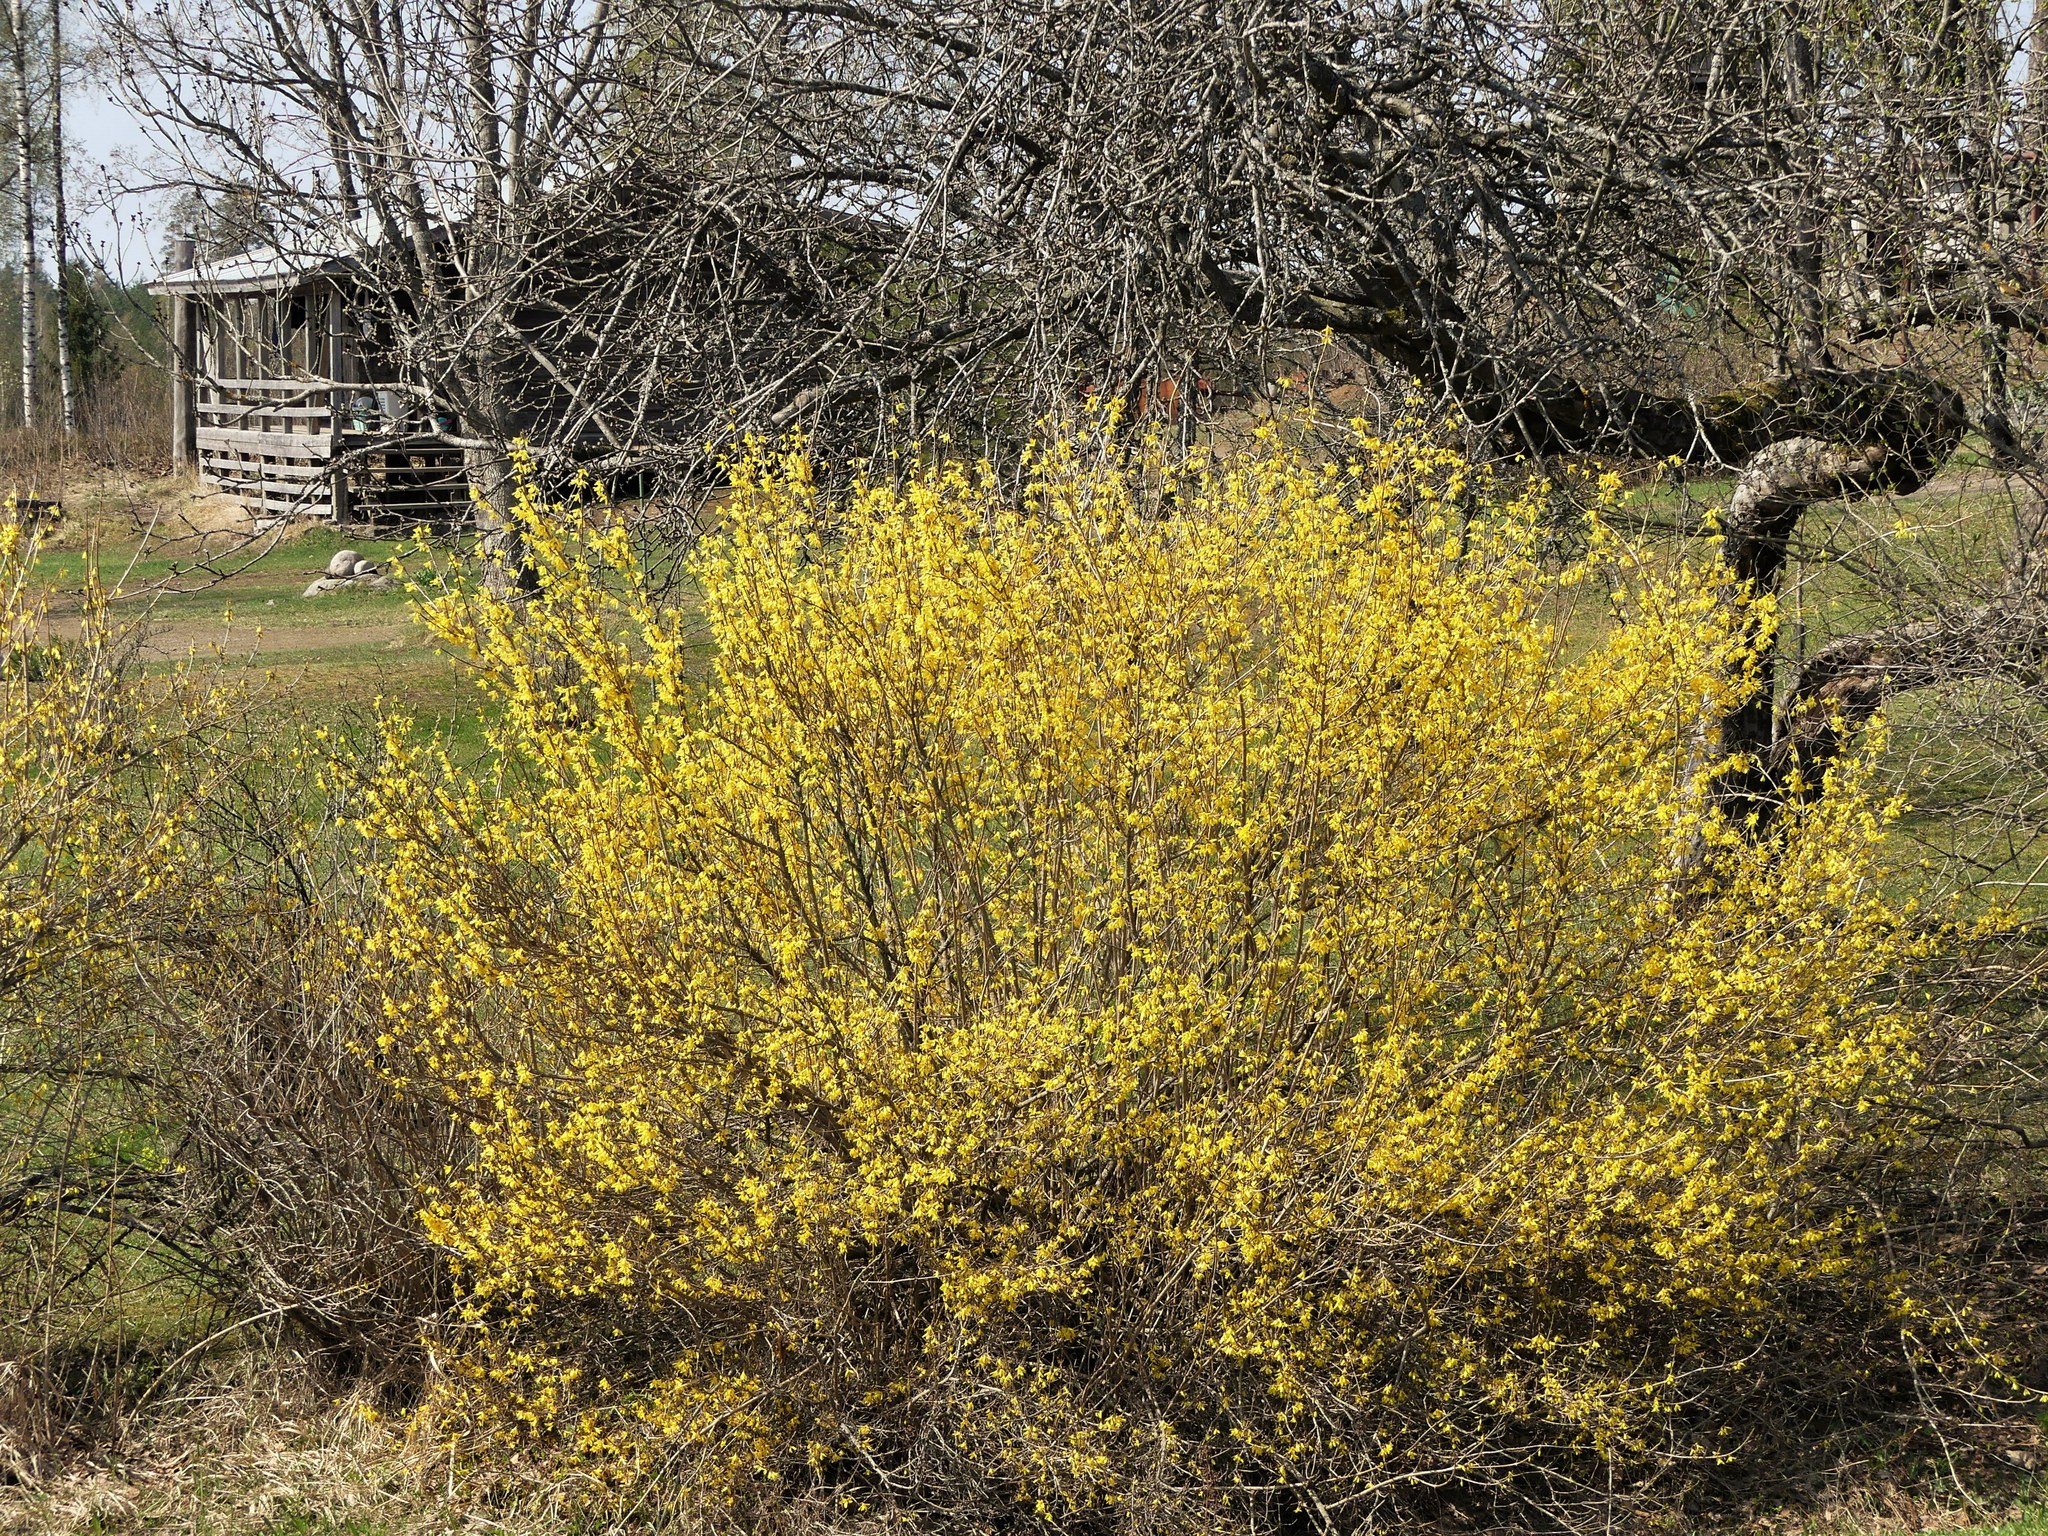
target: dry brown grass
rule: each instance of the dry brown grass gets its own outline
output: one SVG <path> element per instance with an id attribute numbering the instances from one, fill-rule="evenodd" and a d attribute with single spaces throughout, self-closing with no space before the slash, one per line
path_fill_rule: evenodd
<path id="1" fill-rule="evenodd" d="M 368 1390 L 336 1392 L 286 1354 L 252 1350 L 227 1356 L 121 1427 L 117 1436 L 38 1477 L 0 1486 L 0 1533 L 12 1536 L 109 1536 L 146 1532 L 161 1536 L 417 1536 L 491 1529 L 497 1523 L 452 1501 L 445 1468 L 407 1436 L 402 1416 L 381 1414 Z M 519 1531 L 545 1531 L 522 1514 Z"/>
<path id="2" fill-rule="evenodd" d="M 372 1388 L 339 1389 L 286 1352 L 259 1348 L 229 1352 L 121 1427 L 118 1437 L 31 1480 L 0 1483 L 0 1536 L 458 1536 L 516 1532 L 520 1536 L 598 1536 L 661 1528 L 658 1509 L 594 1524 L 565 1513 L 549 1490 L 529 1485 L 518 1493 L 470 1486 L 455 1478 L 428 1431 L 413 1427 L 404 1413 L 381 1407 Z M 1658 1522 L 1659 1536 L 1897 1536 L 1970 1531 L 1982 1536 L 2048 1536 L 2041 1487 L 2013 1486 L 1997 1496 L 1962 1496 L 1951 1486 L 1890 1477 L 1863 1465 L 1804 1506 L 1732 1520 Z M 825 1513 L 813 1536 L 882 1536 L 874 1524 L 846 1526 Z"/>

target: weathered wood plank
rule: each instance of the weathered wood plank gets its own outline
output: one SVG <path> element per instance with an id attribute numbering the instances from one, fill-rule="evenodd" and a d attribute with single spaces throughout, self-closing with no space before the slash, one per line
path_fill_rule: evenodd
<path id="1" fill-rule="evenodd" d="M 295 472 L 292 466 L 256 466 L 229 464 L 209 460 L 202 465 L 203 469 L 223 484 L 250 485 L 259 483 L 300 484 L 325 483 L 326 475 Z M 258 473 L 259 469 L 268 473 Z"/>
<path id="2" fill-rule="evenodd" d="M 330 497 L 323 492 L 305 496 L 261 492 L 255 488 L 245 486 L 229 487 L 223 486 L 222 490 L 253 511 L 263 515 L 301 517 L 322 517 L 331 515 L 332 505 Z"/>
<path id="3" fill-rule="evenodd" d="M 310 394 L 344 387 L 329 379 L 269 379 L 205 378 L 200 380 L 201 387 L 210 391 L 231 390 L 255 393 L 299 393 Z"/>
<path id="4" fill-rule="evenodd" d="M 196 433 L 200 450 L 225 449 L 257 454 L 268 454 L 290 459 L 329 459 L 332 455 L 334 445 L 330 436 L 306 433 L 276 433 L 241 431 L 202 426 Z"/>
<path id="5" fill-rule="evenodd" d="M 195 407 L 202 415 L 258 417 L 324 421 L 333 418 L 334 412 L 327 405 L 307 406 L 282 406 L 263 403 L 203 402 Z"/>

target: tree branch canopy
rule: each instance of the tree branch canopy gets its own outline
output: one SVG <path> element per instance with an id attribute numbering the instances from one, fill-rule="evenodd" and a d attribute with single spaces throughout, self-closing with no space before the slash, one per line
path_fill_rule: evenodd
<path id="1" fill-rule="evenodd" d="M 730 428 L 804 429 L 825 461 L 869 453 L 891 433 L 943 426 L 958 443 L 1014 465 L 1036 422 L 1096 393 L 1189 419 L 1249 407 L 1318 331 L 1344 338 L 1383 397 L 1415 389 L 1463 420 L 1480 457 L 1602 456 L 1737 470 L 1724 545 L 1735 581 L 1771 592 L 1806 508 L 1923 487 L 1974 425 L 2007 467 L 2033 462 L 2010 397 L 2011 338 L 2045 330 L 2041 90 L 2016 91 L 2022 42 L 1991 8 L 1843 13 L 1822 0 L 1453 0 L 1420 8 L 1395 0 L 643 0 L 627 8 L 545 0 L 228 0 L 147 8 L 93 0 L 128 72 L 129 95 L 203 195 L 245 197 L 278 244 L 324 250 L 348 230 L 388 297 L 390 345 L 427 400 L 459 422 L 481 490 L 502 497 L 505 442 L 525 434 L 543 464 L 586 463 L 654 490 L 707 483 Z M 1767 698 L 1722 733 L 1761 764 L 1777 751 L 1785 726 Z"/>

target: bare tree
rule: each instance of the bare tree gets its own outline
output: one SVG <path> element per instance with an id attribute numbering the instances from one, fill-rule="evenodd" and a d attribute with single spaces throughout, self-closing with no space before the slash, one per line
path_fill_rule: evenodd
<path id="1" fill-rule="evenodd" d="M 888 402 L 1000 436 L 1086 382 L 1146 402 L 1172 382 L 1246 391 L 1304 334 L 1327 330 L 1368 357 L 1397 392 L 1411 379 L 1463 414 L 1484 454 L 1668 460 L 1737 477 L 1724 525 L 1734 575 L 1774 592 L 1808 507 L 1905 495 L 1927 484 L 1974 428 L 2007 468 L 2039 473 L 2009 411 L 2044 324 L 2039 165 L 2022 132 L 2016 59 L 2029 45 L 1988 3 L 1843 7 L 1830 0 L 1545 0 L 1545 4 L 1152 0 L 1147 3 L 691 0 L 654 32 L 676 69 L 745 83 L 748 120 L 785 158 L 762 172 L 793 209 L 858 216 L 842 239 L 864 258 L 850 269 L 780 263 L 814 291 L 784 308 L 832 316 L 798 347 L 728 374 L 727 404 L 745 419 L 830 426 Z M 1792 784 L 1795 757 L 1811 780 L 1840 735 L 1829 723 L 1931 673 L 1902 659 L 1905 631 L 1890 631 L 1846 674 L 1841 649 L 1723 723 L 1724 741 L 1755 764 L 1730 792 L 1765 812 Z M 1997 614 L 1944 630 L 1943 677 L 1963 662 L 1968 634 L 2006 633 L 2033 590 L 2020 585 Z M 756 219 L 745 231 L 771 251 L 776 231 Z M 2039 567 L 2030 550 L 2012 549 L 2013 570 Z"/>
<path id="2" fill-rule="evenodd" d="M 1809 507 L 1887 499 L 1925 486 L 1974 428 L 2009 472 L 2039 477 L 2024 413 L 2045 322 L 2038 133 L 2020 78 L 2034 36 L 1984 0 L 1901 0 L 1871 9 L 1825 0 L 1139 0 L 656 0 L 592 6 L 564 0 L 241 0 L 140 11 L 95 0 L 136 104 L 200 190 L 250 189 L 285 244 L 349 256 L 389 300 L 380 324 L 487 499 L 502 504 L 508 443 L 653 481 L 699 478 L 727 426 L 807 427 L 830 455 L 931 423 L 1005 454 L 1041 415 L 1095 391 L 1173 412 L 1244 401 L 1314 333 L 1329 332 L 1396 393 L 1416 385 L 1461 413 L 1481 453 L 1500 457 L 1593 454 L 1734 475 L 1724 534 L 1735 577 L 1767 593 L 1780 587 Z M 1995 672 L 2030 647 L 2039 557 L 2018 519 L 1999 595 L 1966 623 L 1943 622 L 1939 668 L 1910 659 L 1920 612 L 1826 653 L 1722 725 L 1754 765 L 1731 793 L 1767 812 L 1878 699 L 1961 667 Z"/>

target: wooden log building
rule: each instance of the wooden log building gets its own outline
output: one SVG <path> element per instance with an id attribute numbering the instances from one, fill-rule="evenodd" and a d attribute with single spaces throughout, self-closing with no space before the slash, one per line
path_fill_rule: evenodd
<path id="1" fill-rule="evenodd" d="M 174 463 L 196 469 L 205 481 L 242 499 L 258 517 L 315 516 L 353 524 L 435 521 L 463 512 L 469 503 L 461 452 L 448 439 L 454 423 L 425 415 L 363 303 L 356 264 L 344 257 L 296 257 L 261 249 L 214 262 L 196 262 L 193 241 L 180 239 L 174 247 L 174 268 L 151 287 L 168 302 L 172 347 L 172 439 Z"/>

